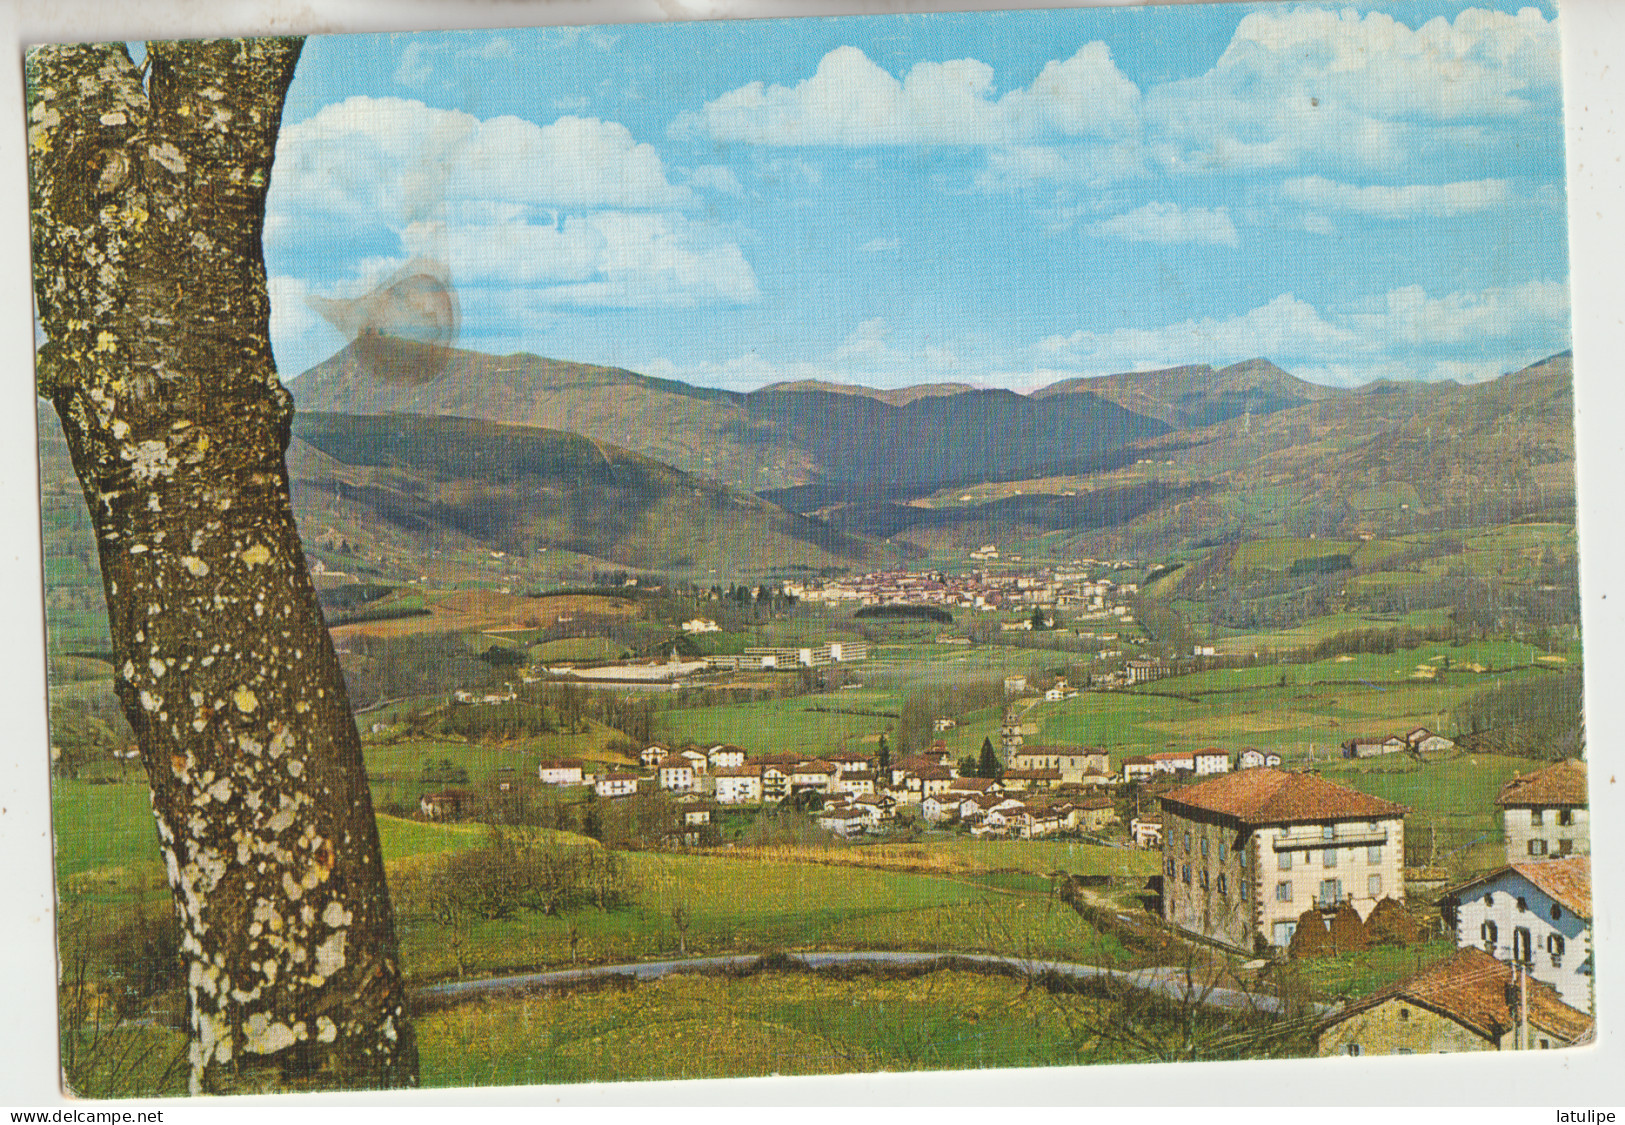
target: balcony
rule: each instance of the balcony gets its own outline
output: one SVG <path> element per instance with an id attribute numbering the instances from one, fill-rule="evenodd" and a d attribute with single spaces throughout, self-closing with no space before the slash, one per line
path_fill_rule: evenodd
<path id="1" fill-rule="evenodd" d="M 1339 824 L 1331 836 L 1325 835 L 1323 827 L 1318 825 L 1312 826 L 1312 831 L 1295 829 L 1280 833 L 1273 838 L 1273 851 L 1307 851 L 1332 848 L 1385 845 L 1389 842 L 1389 830 L 1384 824 L 1374 828 L 1369 824 L 1356 824 Z"/>

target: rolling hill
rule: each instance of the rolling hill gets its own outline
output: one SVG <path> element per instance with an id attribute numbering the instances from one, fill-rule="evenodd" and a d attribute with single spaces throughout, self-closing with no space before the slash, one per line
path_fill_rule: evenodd
<path id="1" fill-rule="evenodd" d="M 1132 412 L 1154 418 L 1176 429 L 1199 427 L 1250 414 L 1261 415 L 1346 395 L 1348 391 L 1299 380 L 1266 359 L 1257 358 L 1218 369 L 1205 364 L 1066 380 L 1035 391 L 1031 397 L 1041 400 L 1079 393 L 1091 393 Z"/>
<path id="2" fill-rule="evenodd" d="M 935 488 L 960 482 L 1018 478 L 1045 472 L 1098 467 L 1128 443 L 1167 431 L 1167 424 L 1132 412 L 1091 393 L 1077 392 L 1046 401 L 1005 391 L 976 390 L 949 384 L 885 392 L 808 383 L 781 385 L 746 394 L 695 387 L 624 370 L 517 355 L 498 357 L 448 349 L 425 350 L 424 362 L 444 369 L 428 382 L 376 377 L 354 344 L 288 384 L 300 410 L 360 414 L 404 413 L 475 418 L 562 430 L 607 442 L 740 489 L 756 492 L 800 486 L 835 486 L 871 498 L 880 487 Z"/>

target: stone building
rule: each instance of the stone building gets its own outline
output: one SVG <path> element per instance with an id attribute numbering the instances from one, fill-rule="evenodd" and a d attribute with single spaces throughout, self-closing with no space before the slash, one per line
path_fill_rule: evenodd
<path id="1" fill-rule="evenodd" d="M 1160 795 L 1163 817 L 1163 918 L 1183 929 L 1246 951 L 1261 945 L 1287 946 L 1300 916 L 1313 906 L 1330 914 L 1341 902 L 1351 903 L 1363 920 L 1385 896 L 1403 900 L 1403 834 L 1405 807 L 1325 780 L 1317 775 L 1262 767 L 1225 774 Z"/>
<path id="2" fill-rule="evenodd" d="M 1317 1055 L 1374 1055 L 1555 1048 L 1571 1045 L 1592 1027 L 1589 1015 L 1563 1003 L 1553 989 L 1537 980 L 1518 981 L 1515 968 L 1470 947 L 1437 964 L 1352 1003 L 1331 1015 L 1314 1028 Z"/>

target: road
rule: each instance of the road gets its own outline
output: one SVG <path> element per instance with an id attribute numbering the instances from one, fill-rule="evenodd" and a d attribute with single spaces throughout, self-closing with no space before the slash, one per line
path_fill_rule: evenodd
<path id="1" fill-rule="evenodd" d="M 786 958 L 812 970 L 848 965 L 911 966 L 950 961 L 1012 968 L 1028 978 L 1050 973 L 1079 980 L 1106 978 L 1181 1001 L 1188 997 L 1208 1007 L 1240 1012 L 1255 1011 L 1278 1014 L 1284 1005 L 1276 996 L 1192 983 L 1182 967 L 1158 967 L 1128 971 L 1077 963 L 975 953 L 880 951 L 791 952 Z M 530 990 L 560 987 L 617 977 L 651 981 L 678 972 L 713 972 L 729 968 L 752 968 L 761 958 L 757 955 L 729 955 L 597 966 L 437 984 L 414 990 L 416 997 L 436 1001 L 457 1001 Z M 1311 1005 L 1318 1015 L 1331 1011 L 1328 1005 Z"/>

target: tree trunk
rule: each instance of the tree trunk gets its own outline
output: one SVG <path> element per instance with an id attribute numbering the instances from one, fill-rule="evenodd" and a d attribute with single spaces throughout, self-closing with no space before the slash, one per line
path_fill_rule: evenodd
<path id="1" fill-rule="evenodd" d="M 35 293 L 46 342 L 38 361 L 39 390 L 58 410 L 95 528 L 109 613 L 118 697 L 137 732 L 188 964 L 193 1092 L 415 1085 L 416 1045 L 405 1017 L 397 942 L 360 747 L 341 673 L 316 601 L 291 511 L 284 457 L 293 407 L 271 360 L 261 229 L 281 106 L 301 45 L 296 39 L 150 44 L 144 69 L 119 45 L 41 46 L 27 58 Z"/>

